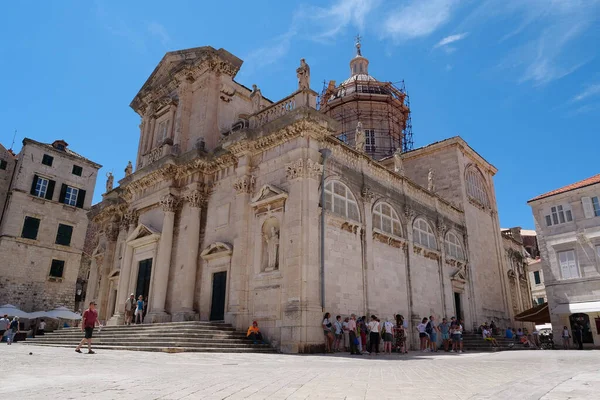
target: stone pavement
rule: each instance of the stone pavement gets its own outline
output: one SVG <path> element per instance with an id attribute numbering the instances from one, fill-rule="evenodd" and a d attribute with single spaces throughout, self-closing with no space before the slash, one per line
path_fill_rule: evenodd
<path id="1" fill-rule="evenodd" d="M 597 398 L 600 388 L 600 351 L 512 351 L 496 353 L 432 354 L 411 353 L 407 356 L 333 356 L 305 355 L 186 353 L 172 354 L 106 350 L 94 355 L 78 354 L 71 349 L 30 346 L 16 343 L 12 346 L 0 345 L 0 395 L 7 398 L 30 399 L 56 398 L 63 399 L 327 399 L 533 399 L 557 400 Z"/>

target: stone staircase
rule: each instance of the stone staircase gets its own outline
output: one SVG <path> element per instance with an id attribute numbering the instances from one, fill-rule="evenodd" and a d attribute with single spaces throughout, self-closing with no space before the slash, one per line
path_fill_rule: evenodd
<path id="1" fill-rule="evenodd" d="M 487 351 L 521 350 L 528 350 L 529 348 L 520 344 L 515 340 L 509 339 L 499 336 L 494 336 L 500 347 L 492 347 L 491 342 L 484 341 L 481 334 L 473 333 L 463 333 L 463 348 L 467 351 L 474 351 L 478 352 Z"/>
<path id="2" fill-rule="evenodd" d="M 96 327 L 93 337 L 93 349 L 107 349 L 141 351 L 156 351 L 173 353 L 178 352 L 187 352 L 268 353 L 275 353 L 274 349 L 267 344 L 255 344 L 246 338 L 245 332 L 237 332 L 231 325 L 220 322 L 207 322 L 192 321 L 188 322 L 161 323 L 126 326 L 105 326 L 100 330 Z M 67 347 L 74 347 L 84 338 L 80 328 L 68 328 L 59 330 L 31 339 L 26 340 L 25 344 L 44 346 Z"/>

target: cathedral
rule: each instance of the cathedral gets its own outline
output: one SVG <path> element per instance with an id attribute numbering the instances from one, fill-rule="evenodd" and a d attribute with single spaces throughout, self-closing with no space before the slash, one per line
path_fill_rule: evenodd
<path id="1" fill-rule="evenodd" d="M 284 353 L 312 352 L 323 345 L 322 313 L 391 316 L 400 313 L 408 320 L 411 333 L 422 317 L 461 317 L 469 330 L 489 319 L 506 328 L 521 308 L 511 304 L 509 274 L 499 224 L 493 177 L 497 170 L 458 136 L 413 150 L 409 101 L 404 89 L 369 75 L 369 62 L 356 43 L 356 55 L 350 61 L 350 77 L 338 84 L 332 80 L 320 95 L 310 88 L 310 67 L 303 58 L 296 72 L 298 85 L 294 92 L 275 103 L 265 98 L 256 84 L 250 89 L 234 80 L 243 61 L 225 50 L 207 46 L 166 53 L 129 106 L 142 118 L 135 168 L 131 163 L 114 189 L 111 176 L 102 200 L 88 215 L 97 228 L 86 301 L 97 300 L 100 316 L 110 324 L 122 324 L 125 299 L 132 293 L 147 299 L 146 323 L 197 320 L 225 321 L 242 330 L 256 319 L 269 342 Z"/>

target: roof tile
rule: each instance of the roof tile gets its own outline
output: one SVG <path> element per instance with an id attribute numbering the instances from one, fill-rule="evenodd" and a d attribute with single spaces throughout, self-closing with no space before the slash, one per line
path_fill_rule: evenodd
<path id="1" fill-rule="evenodd" d="M 563 187 L 543 194 L 535 197 L 527 202 L 530 202 L 548 197 L 559 194 L 585 187 L 591 185 L 595 184 L 600 183 L 600 173 L 589 178 L 583 180 Z"/>

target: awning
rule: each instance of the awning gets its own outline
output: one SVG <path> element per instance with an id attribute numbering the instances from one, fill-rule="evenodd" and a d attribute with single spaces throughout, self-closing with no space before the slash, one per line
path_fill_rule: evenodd
<path id="1" fill-rule="evenodd" d="M 552 312 L 555 314 L 568 314 L 579 313 L 596 312 L 600 312 L 600 301 L 594 301 L 590 302 L 570 303 L 564 304 L 560 304 L 553 308 Z"/>
<path id="2" fill-rule="evenodd" d="M 520 313 L 515 316 L 515 320 L 525 322 L 533 322 L 538 325 L 551 322 L 550 315 L 547 303 L 543 303 Z"/>

